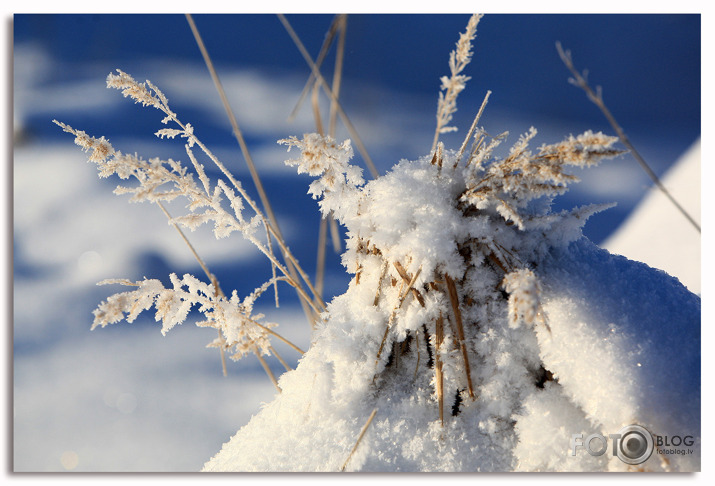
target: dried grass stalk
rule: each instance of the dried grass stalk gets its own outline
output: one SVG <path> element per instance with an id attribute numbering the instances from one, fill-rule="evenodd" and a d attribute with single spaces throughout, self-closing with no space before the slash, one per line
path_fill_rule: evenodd
<path id="1" fill-rule="evenodd" d="M 415 332 L 415 345 L 416 349 L 417 357 L 415 368 L 413 376 L 413 380 L 416 379 L 418 370 L 419 368 L 420 360 L 421 356 L 419 344 L 419 333 Z"/>
<path id="2" fill-rule="evenodd" d="M 460 346 L 464 361 L 468 390 L 470 398 L 474 399 L 474 394 L 471 376 L 470 364 L 466 347 L 462 318 L 459 303 L 459 299 L 454 281 L 449 275 L 445 275 L 445 280 L 447 287 L 450 300 L 455 318 L 455 322 L 457 330 Z"/>
<path id="3" fill-rule="evenodd" d="M 399 293 L 399 300 L 389 317 L 386 327 L 376 358 L 376 367 L 380 357 L 388 336 L 389 330 L 398 310 L 401 308 L 410 290 L 414 290 L 413 286 L 421 272 L 421 266 L 405 287 L 405 281 L 402 282 Z M 424 306 L 423 300 L 422 305 Z"/>
<path id="4" fill-rule="evenodd" d="M 617 134 L 622 144 L 627 147 L 629 151 L 656 186 L 670 201 L 697 231 L 701 234 L 701 229 L 700 225 L 680 204 L 666 188 L 658 177 L 634 146 L 603 101 L 601 87 L 597 86 L 595 91 L 591 88 L 586 78 L 586 70 L 582 75 L 574 66 L 570 50 L 564 50 L 558 41 L 556 47 L 561 59 L 573 76 L 568 82 L 582 89 L 586 94 L 590 101 L 594 103 L 600 110 L 606 118 L 611 126 Z"/>
<path id="5" fill-rule="evenodd" d="M 450 54 L 449 64 L 450 68 L 450 77 L 445 76 L 441 77 L 442 86 L 439 96 L 437 116 L 437 124 L 432 145 L 431 152 L 436 149 L 440 133 L 455 131 L 456 127 L 447 126 L 456 110 L 456 100 L 459 93 L 465 88 L 465 84 L 470 78 L 461 73 L 471 60 L 472 54 L 472 42 L 476 35 L 477 25 L 482 16 L 475 14 L 470 18 L 465 32 L 461 34 L 455 49 Z"/>
<path id="6" fill-rule="evenodd" d="M 382 284 L 382 280 L 383 280 L 386 274 L 387 270 L 387 264 L 383 261 L 381 274 L 378 283 L 376 294 L 373 302 L 373 306 L 378 306 L 380 296 L 380 292 Z"/>
<path id="7" fill-rule="evenodd" d="M 443 158 L 444 144 L 441 142 L 439 142 L 431 160 L 431 164 L 438 166 L 441 170 L 443 163 Z"/>
<path id="8" fill-rule="evenodd" d="M 355 444 L 348 457 L 341 467 L 341 472 L 344 472 L 350 460 L 354 454 L 357 449 L 369 426 L 375 417 L 378 410 L 376 407 L 372 412 L 362 429 Z"/>
<path id="9" fill-rule="evenodd" d="M 282 391 L 278 384 L 277 380 L 275 376 L 255 345 L 253 345 L 252 350 L 262 366 L 264 370 L 279 393 L 283 392 Z"/>
<path id="10" fill-rule="evenodd" d="M 356 147 L 363 157 L 365 163 L 373 178 L 379 177 L 379 173 L 376 168 L 363 143 L 357 131 L 343 109 L 335 94 L 328 85 L 315 63 L 297 34 L 292 27 L 284 15 L 278 14 L 279 19 L 282 23 L 298 49 L 311 69 L 313 74 L 325 92 L 334 104 L 340 117 L 351 136 Z"/>
<path id="11" fill-rule="evenodd" d="M 327 228 L 327 218 L 321 218 L 319 229 L 317 262 L 316 267 L 316 278 L 315 287 L 318 293 L 322 296 L 324 285 L 325 262 L 326 256 Z"/>
<path id="12" fill-rule="evenodd" d="M 402 282 L 400 288 L 398 295 L 399 295 L 399 302 L 397 306 L 393 309 L 387 322 L 385 331 L 380 344 L 376 357 L 375 365 L 377 366 L 379 362 L 380 357 L 385 345 L 391 324 L 394 319 L 396 313 L 399 308 L 404 300 L 403 295 L 403 290 L 406 283 Z M 404 291 L 404 295 L 406 295 L 407 291 Z"/>
<path id="13" fill-rule="evenodd" d="M 399 261 L 394 261 L 393 265 L 400 275 L 404 282 L 409 284 L 408 290 L 411 291 L 422 307 L 425 307 L 425 303 L 424 299 L 418 290 L 413 287 L 415 279 L 419 274 L 419 270 L 411 279 L 404 268 Z"/>
<path id="14" fill-rule="evenodd" d="M 436 339 L 435 366 L 435 381 L 436 393 L 438 401 L 440 422 L 443 427 L 444 425 L 444 401 L 443 380 L 442 361 L 440 355 L 440 350 L 444 337 L 444 332 L 443 319 L 441 311 L 439 317 L 436 321 L 436 331 L 435 335 Z"/>
<path id="15" fill-rule="evenodd" d="M 335 63 L 333 76 L 332 89 L 335 101 L 339 98 L 343 67 L 345 47 L 345 43 L 347 24 L 347 14 L 340 14 L 336 16 L 334 23 L 339 33 L 338 43 L 335 58 Z M 330 135 L 334 137 L 336 132 L 337 120 L 337 104 L 331 100 L 329 116 L 329 125 Z"/>
<path id="16" fill-rule="evenodd" d="M 460 148 L 457 158 L 455 160 L 454 167 L 455 169 L 461 160 L 466 148 L 467 144 L 469 140 L 473 135 L 475 131 L 477 125 L 483 113 L 489 98 L 492 92 L 488 90 L 477 114 L 474 119 L 469 131 L 466 136 Z"/>
<path id="17" fill-rule="evenodd" d="M 284 367 L 286 371 L 290 371 L 293 370 L 293 369 L 272 346 L 269 346 L 269 349 L 276 357 Z"/>
<path id="18" fill-rule="evenodd" d="M 320 88 L 318 82 L 315 82 L 313 86 L 311 97 L 311 104 L 313 112 L 315 122 L 316 126 L 316 131 L 321 135 L 325 134 L 323 126 L 322 119 L 320 112 L 319 99 L 319 92 Z"/>
<path id="19" fill-rule="evenodd" d="M 332 212 L 327 218 L 330 226 L 331 235 L 332 239 L 334 252 L 338 255 L 340 253 L 342 248 L 338 226 L 338 225 L 334 217 Z"/>

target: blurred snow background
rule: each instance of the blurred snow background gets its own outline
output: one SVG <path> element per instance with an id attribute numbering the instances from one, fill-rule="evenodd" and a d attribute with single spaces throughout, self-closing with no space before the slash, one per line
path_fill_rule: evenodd
<path id="1" fill-rule="evenodd" d="M 140 80 L 149 79 L 165 92 L 173 108 L 243 181 L 252 186 L 215 91 L 183 16 L 67 15 L 19 15 L 14 18 L 13 89 L 15 133 L 13 173 L 13 450 L 15 471 L 197 471 L 275 392 L 256 360 L 229 363 L 229 377 L 223 378 L 217 351 L 203 348 L 215 334 L 187 323 L 163 337 L 150 314 L 132 324 L 123 323 L 90 333 L 91 311 L 115 289 L 95 286 L 102 278 L 166 278 L 169 273 L 202 273 L 157 207 L 130 204 L 111 193 L 117 181 L 98 180 L 95 168 L 51 120 L 55 118 L 96 136 L 106 135 L 117 149 L 150 157 L 186 159 L 181 142 L 159 142 L 151 134 L 161 127 L 159 114 L 131 103 L 103 86 L 106 74 L 118 67 Z M 448 147 L 459 144 L 487 89 L 494 91 L 481 123 L 492 135 L 510 129 L 512 142 L 532 125 L 540 131 L 534 145 L 555 142 L 588 129 L 612 132 L 596 108 L 566 80 L 568 75 L 553 47 L 557 40 L 573 52 L 576 66 L 591 69 L 591 83 L 603 85 L 605 100 L 646 160 L 675 187 L 685 182 L 686 207 L 698 213 L 699 160 L 691 150 L 684 163 L 670 169 L 700 136 L 700 16 L 569 16 L 489 15 L 480 23 L 466 91 L 460 97 L 454 122 L 461 131 L 443 138 Z M 293 122 L 286 121 L 310 72 L 275 16 L 196 16 L 256 161 L 287 241 L 306 269 L 314 268 L 319 217 L 315 203 L 306 194 L 309 179 L 284 166 L 285 152 L 275 140 L 313 130 L 308 105 Z M 447 58 L 467 20 L 467 15 L 358 15 L 349 17 L 345 73 L 340 98 L 382 174 L 401 158 L 415 159 L 430 149 L 440 76 L 448 73 Z M 629 156 L 582 173 L 583 180 L 558 202 L 564 206 L 615 201 L 618 207 L 593 217 L 586 227 L 588 237 L 614 251 L 665 269 L 699 293 L 699 235 L 667 213 L 667 203 L 651 202 L 650 181 Z M 237 288 L 244 296 L 263 281 L 270 269 L 250 246 L 237 237 L 216 242 L 207 230 L 188 235 L 226 290 Z M 260 302 L 282 333 L 304 348 L 309 342 L 308 326 L 288 288 L 282 288 L 282 309 L 272 311 L 270 297 Z M 325 15 L 288 16 L 314 57 L 332 18 Z M 326 295 L 340 294 L 348 282 L 337 256 L 329 251 Z M 650 258 L 665 256 L 678 267 Z M 278 349 L 295 364 L 294 352 Z M 665 229 L 665 234 L 643 237 L 647 232 Z"/>

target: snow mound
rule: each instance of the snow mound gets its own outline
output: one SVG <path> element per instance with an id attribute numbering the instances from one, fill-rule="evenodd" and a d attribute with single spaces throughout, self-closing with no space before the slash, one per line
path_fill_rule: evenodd
<path id="1" fill-rule="evenodd" d="M 543 282 L 546 290 L 543 301 L 551 331 L 537 331 L 539 354 L 555 379 L 541 388 L 525 381 L 522 367 L 504 341 L 499 358 L 503 383 L 524 387 L 517 400 L 501 395 L 506 387 L 499 387 L 499 393 L 485 385 L 470 410 L 440 426 L 429 383 L 423 383 L 418 393 L 406 393 L 397 381 L 387 394 L 364 391 L 365 375 L 359 371 L 375 361 L 360 352 L 359 323 L 348 318 L 352 309 L 348 298 L 336 299 L 330 310 L 344 305 L 346 312 L 324 329 L 295 371 L 285 374 L 279 383 L 283 391 L 229 441 L 205 466 L 203 471 L 336 471 L 343 465 L 373 407 L 379 411 L 349 465 L 349 471 L 572 471 L 629 470 L 627 465 L 606 455 L 594 457 L 581 450 L 571 457 L 571 434 L 616 433 L 625 425 L 638 424 L 661 436 L 700 437 L 700 300 L 667 274 L 600 250 L 585 239 L 549 256 Z M 667 456 L 655 453 L 641 466 L 647 470 L 700 471 L 700 454 Z M 351 387 L 356 393 L 345 396 L 337 392 Z M 533 341 L 521 345 L 535 347 Z"/>
<path id="2" fill-rule="evenodd" d="M 701 254 L 700 235 L 661 191 L 654 187 L 615 233 L 602 246 L 610 251 L 663 270 L 676 277 L 693 292 L 700 294 L 701 288 Z M 699 138 L 662 178 L 663 185 L 694 219 L 701 224 L 700 187 L 701 146 Z"/>
<path id="3" fill-rule="evenodd" d="M 559 166 L 582 157 L 589 162 L 612 155 L 610 138 L 588 132 L 561 144 L 542 147 L 536 156 L 527 151 L 524 136 L 503 161 L 473 160 L 460 168 L 458 154 L 437 150 L 433 156 L 397 164 L 390 173 L 366 184 L 349 162 L 351 145 L 313 137 L 288 142 L 304 151 L 302 159 L 288 162 L 319 178 L 310 188 L 325 214 L 332 211 L 349 232 L 343 263 L 354 276 L 347 291 L 330 303 L 309 349 L 295 370 L 281 376 L 281 391 L 204 466 L 204 471 L 600 471 L 607 470 L 692 471 L 700 469 L 700 298 L 665 273 L 601 250 L 583 237 L 580 230 L 589 215 L 601 208 L 585 208 L 553 215 L 549 198 L 534 198 L 534 192 L 559 193 L 558 181 L 570 180 Z M 629 465 L 611 451 L 625 447 L 616 436 L 632 424 L 646 428 L 659 446 L 647 459 Z M 690 446 L 664 449 L 661 441 L 677 438 Z M 604 438 L 608 446 L 595 455 L 592 437 Z"/>
<path id="4" fill-rule="evenodd" d="M 690 292 L 675 278 L 661 271 L 597 248 L 584 238 L 567 249 L 554 251 L 541 266 L 546 290 L 544 300 L 551 333 L 538 331 L 541 357 L 547 369 L 552 370 L 568 403 L 581 411 L 580 417 L 590 421 L 593 427 L 583 430 L 584 437 L 595 431 L 607 436 L 630 424 L 639 424 L 658 436 L 691 436 L 697 443 L 690 454 L 673 457 L 655 452 L 642 466 L 647 470 L 700 471 L 699 441 L 700 427 L 700 298 Z M 539 462 L 522 463 L 528 469 L 553 469 L 547 465 L 562 459 L 556 470 L 569 470 L 569 458 L 565 459 L 561 450 L 548 457 L 541 457 Z M 609 465 L 610 470 L 626 469 L 624 464 L 614 457 Z M 560 429 L 570 434 L 582 432 L 563 422 Z M 559 417 L 558 408 L 550 412 Z"/>

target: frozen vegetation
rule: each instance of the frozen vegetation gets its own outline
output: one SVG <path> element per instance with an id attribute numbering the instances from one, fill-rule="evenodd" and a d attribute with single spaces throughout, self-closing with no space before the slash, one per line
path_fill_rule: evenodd
<path id="1" fill-rule="evenodd" d="M 385 174 L 366 182 L 361 168 L 351 164 L 354 143 L 315 133 L 280 140 L 295 157 L 285 162 L 314 178 L 308 189 L 326 219 L 334 218 L 348 230 L 342 265 L 353 276 L 347 291 L 326 304 L 285 244 L 275 224 L 216 157 L 172 111 L 164 94 L 149 82 L 140 84 L 122 70 L 108 76 L 107 84 L 141 104 L 161 110 L 166 126 L 156 133 L 160 138 L 183 138 L 190 166 L 174 160 L 145 159 L 118 151 L 103 137 L 98 139 L 58 122 L 89 155 L 103 177 L 116 176 L 136 183 L 117 187 L 117 193 L 160 205 L 178 198 L 186 201 L 189 213 L 168 219 L 178 229 L 212 225 L 217 239 L 238 231 L 270 261 L 273 274 L 249 296 L 225 295 L 211 271 L 200 261 L 206 278 L 170 275 L 171 287 L 154 279 L 105 281 L 132 288 L 109 297 L 95 311 L 94 327 L 133 319 L 153 307 L 164 334 L 186 319 L 193 308 L 205 315 L 199 326 L 216 328 L 219 336 L 210 344 L 237 360 L 250 354 L 262 361 L 277 354 L 271 343 L 278 338 L 303 354 L 296 368 L 277 378 L 265 367 L 279 392 L 203 467 L 205 471 L 690 471 L 700 470 L 700 298 L 666 273 L 600 249 L 581 234 L 588 217 L 609 207 L 597 204 L 553 213 L 550 203 L 578 179 L 568 171 L 569 166 L 584 168 L 621 155 L 616 137 L 590 131 L 532 149 L 536 129 L 521 135 L 503 156 L 499 151 L 508 134 L 491 137 L 477 124 L 489 94 L 461 146 L 447 149 L 438 137 L 449 130 L 457 98 L 469 78 L 461 73 L 469 62 L 479 16 L 473 16 L 450 58 L 450 76 L 443 77 L 432 151 L 418 160 L 401 160 Z M 298 349 L 252 308 L 263 292 L 275 292 L 285 282 L 297 291 L 314 327 L 308 350 Z M 688 437 L 688 448 L 658 448 L 644 461 L 628 464 L 610 451 L 623 446 L 614 435 L 628 425 L 639 425 L 661 438 Z M 576 446 L 574 435 L 608 437 L 607 451 L 594 455 Z M 217 180 L 209 179 L 199 156 L 216 165 L 222 174 Z"/>
<path id="2" fill-rule="evenodd" d="M 331 302 L 310 348 L 295 371 L 284 374 L 279 383 L 282 391 L 205 466 L 206 471 L 237 470 L 340 471 L 372 410 L 378 411 L 345 470 L 376 471 L 588 471 L 633 469 L 615 456 L 570 455 L 571 434 L 615 433 L 627 424 L 640 424 L 660 435 L 699 435 L 699 347 L 700 299 L 667 274 L 600 249 L 581 236 L 580 228 L 592 208 L 561 214 L 549 214 L 547 203 L 530 215 L 498 214 L 504 200 L 490 200 L 478 209 L 464 197 L 486 176 L 471 166 L 455 168 L 455 153 L 446 153 L 440 165 L 427 158 L 399 163 L 388 174 L 357 189 L 346 162 L 350 145 L 318 147 L 313 135 L 303 142 L 291 141 L 303 149 L 301 168 L 320 174 L 320 167 L 342 167 L 343 174 L 323 172 L 323 178 L 339 183 L 327 190 L 320 209 L 332 211 L 348 229 L 349 240 L 343 263 L 355 276 L 347 292 Z M 567 142 L 574 150 L 567 156 L 589 158 L 608 150 L 614 139 L 588 134 Z M 655 454 L 638 468 L 649 470 L 698 470 L 698 456 L 665 457 Z M 545 146 L 535 158 L 550 159 L 560 146 Z M 514 149 L 506 160 L 535 157 Z M 321 194 L 327 183 L 321 178 L 310 189 Z M 501 189 L 500 194 L 517 194 L 526 181 L 521 181 L 510 191 Z"/>

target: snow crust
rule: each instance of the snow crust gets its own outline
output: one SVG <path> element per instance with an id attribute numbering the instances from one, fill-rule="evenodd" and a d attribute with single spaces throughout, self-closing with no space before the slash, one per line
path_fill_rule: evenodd
<path id="1" fill-rule="evenodd" d="M 358 176 L 342 178 L 341 198 L 325 197 L 320 204 L 324 214 L 341 206 L 337 216 L 349 231 L 343 263 L 355 276 L 346 292 L 332 300 L 310 347 L 295 370 L 281 376 L 281 392 L 207 462 L 203 471 L 412 471 L 695 471 L 700 469 L 700 298 L 663 272 L 601 250 L 581 235 L 580 229 L 593 208 L 558 214 L 548 212 L 548 202 L 531 209 L 521 229 L 501 216 L 494 206 L 470 213 L 456 202 L 468 186 L 468 172 L 450 168 L 454 154 L 446 153 L 443 168 L 425 159 L 397 164 L 390 173 L 357 188 Z M 582 449 L 572 456 L 572 434 L 614 434 L 631 423 L 640 425 L 657 435 L 693 436 L 692 454 L 667 455 L 656 452 L 643 464 L 631 467 L 609 453 L 594 457 Z M 378 412 L 352 455 L 361 430 L 374 408 Z M 450 280 L 458 298 L 458 311 L 450 294 Z M 445 411 L 440 420 L 440 401 Z"/>
<path id="2" fill-rule="evenodd" d="M 690 292 L 675 278 L 661 271 L 597 248 L 584 238 L 567 249 L 554 251 L 541 266 L 546 289 L 544 301 L 552 333 L 537 331 L 543 363 L 557 376 L 561 394 L 580 410 L 581 420 L 588 419 L 593 426 L 583 432 L 598 430 L 605 436 L 629 424 L 639 424 L 659 436 L 692 435 L 696 441 L 692 454 L 672 457 L 655 453 L 642 466 L 645 470 L 696 471 L 700 469 L 700 298 Z M 540 469 L 562 457 L 557 454 L 521 464 L 528 469 Z M 608 465 L 609 470 L 628 470 L 624 464 L 614 457 Z M 565 460 L 559 469 L 568 470 L 569 461 Z M 571 434 L 575 425 L 565 428 Z"/>
<path id="3" fill-rule="evenodd" d="M 701 294 L 701 241 L 700 234 L 675 207 L 661 191 L 653 186 L 628 218 L 602 246 L 610 251 L 663 270 L 676 277 L 693 292 Z M 699 138 L 676 162 L 662 178 L 663 185 L 696 222 L 701 223 L 701 143 Z"/>

